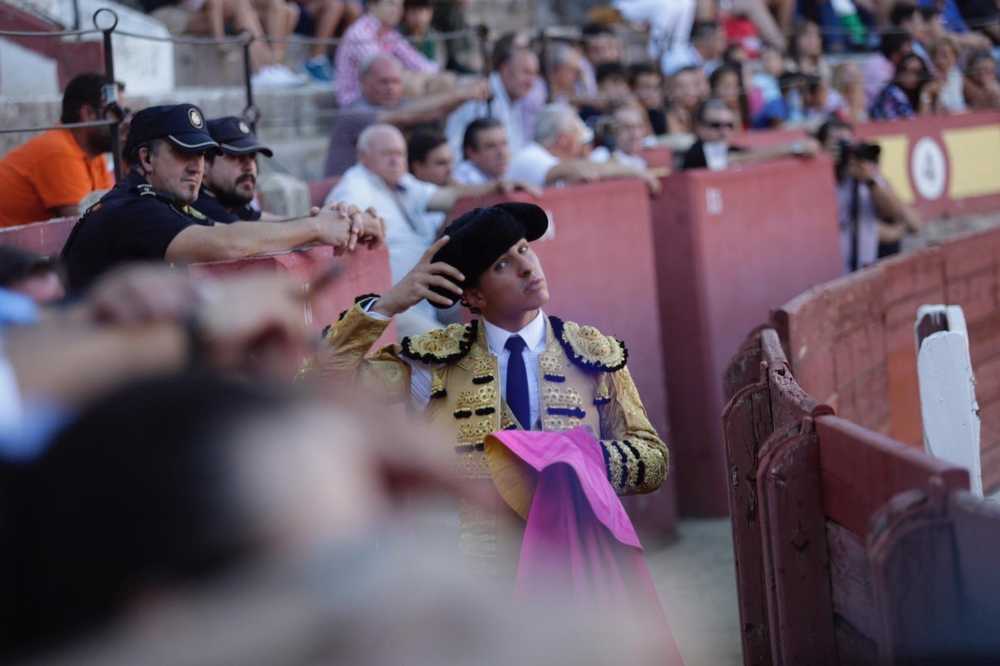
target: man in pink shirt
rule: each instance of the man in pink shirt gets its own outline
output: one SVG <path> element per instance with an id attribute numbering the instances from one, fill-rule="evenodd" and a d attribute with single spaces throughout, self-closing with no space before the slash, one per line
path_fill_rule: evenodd
<path id="1" fill-rule="evenodd" d="M 361 64 L 370 56 L 380 51 L 393 55 L 407 71 L 417 75 L 407 80 L 416 95 L 426 90 L 428 82 L 438 79 L 439 66 L 414 49 L 396 29 L 403 12 L 403 0 L 369 0 L 368 12 L 352 24 L 344 35 L 343 41 L 337 51 L 335 61 L 335 81 L 339 106 L 346 106 L 356 101 L 360 96 L 359 71 Z M 454 84 L 454 77 L 449 75 L 442 78 L 444 88 Z"/>

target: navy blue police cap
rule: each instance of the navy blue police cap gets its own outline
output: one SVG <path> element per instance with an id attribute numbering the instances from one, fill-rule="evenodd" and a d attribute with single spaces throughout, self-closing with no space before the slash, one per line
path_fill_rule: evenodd
<path id="1" fill-rule="evenodd" d="M 129 133 L 128 144 L 133 148 L 151 140 L 160 139 L 168 141 L 179 151 L 185 153 L 193 153 L 214 150 L 219 151 L 219 145 L 208 132 L 204 116 L 199 107 L 191 104 L 179 104 L 149 107 L 138 112 L 132 118 Z"/>
<path id="2" fill-rule="evenodd" d="M 507 251 L 522 238 L 530 242 L 542 237 L 548 226 L 548 217 L 543 209 L 534 204 L 517 202 L 507 202 L 489 206 L 477 208 L 456 218 L 441 234 L 449 236 L 449 242 L 434 255 L 432 262 L 444 262 L 459 270 L 467 278 L 463 283 L 447 277 L 463 288 L 474 282 Z M 455 294 L 437 287 L 432 287 L 433 291 L 454 301 Z M 446 307 L 432 302 L 435 307 Z"/>
<path id="3" fill-rule="evenodd" d="M 247 122 L 238 117 L 230 116 L 209 120 L 207 126 L 211 137 L 217 142 L 224 153 L 232 155 L 244 155 L 254 153 L 262 153 L 270 158 L 274 155 L 270 148 L 260 143 Z"/>

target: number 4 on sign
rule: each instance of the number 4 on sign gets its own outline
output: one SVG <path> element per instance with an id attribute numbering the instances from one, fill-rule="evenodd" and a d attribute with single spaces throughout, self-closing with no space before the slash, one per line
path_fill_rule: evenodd
<path id="1" fill-rule="evenodd" d="M 980 451 L 980 421 L 975 393 L 975 382 L 970 361 L 968 337 L 963 311 L 960 306 L 926 305 L 919 308 L 915 328 L 919 385 L 923 423 L 925 452 L 967 469 L 970 476 L 970 490 L 979 497 L 983 497 Z"/>

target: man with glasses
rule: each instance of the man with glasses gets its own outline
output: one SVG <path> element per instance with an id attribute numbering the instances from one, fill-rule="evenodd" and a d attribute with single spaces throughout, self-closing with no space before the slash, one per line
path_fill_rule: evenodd
<path id="1" fill-rule="evenodd" d="M 698 138 L 685 155 L 682 164 L 681 170 L 709 167 L 714 170 L 722 170 L 729 166 L 737 164 L 748 164 L 786 157 L 813 157 L 820 151 L 818 141 L 809 137 L 786 144 L 750 150 L 729 144 L 735 129 L 735 116 L 727 104 L 719 98 L 710 98 L 699 107 L 695 115 L 695 131 Z"/>
<path id="2" fill-rule="evenodd" d="M 114 185 L 104 153 L 112 151 L 112 128 L 109 124 L 85 127 L 64 127 L 50 130 L 16 148 L 0 161 L 0 180 L 4 185 L 4 196 L 0 208 L 0 227 L 16 226 L 49 219 L 77 215 L 79 203 L 91 192 L 110 189 Z M 114 100 L 105 99 L 106 78 L 103 74 L 85 73 L 73 78 L 66 87 L 62 104 L 61 124 L 65 125 L 117 119 L 125 114 Z M 117 84 L 119 92 L 123 84 Z"/>

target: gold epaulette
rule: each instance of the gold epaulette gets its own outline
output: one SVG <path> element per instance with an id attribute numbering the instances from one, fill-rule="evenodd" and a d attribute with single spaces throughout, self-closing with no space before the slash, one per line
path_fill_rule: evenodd
<path id="1" fill-rule="evenodd" d="M 605 336 L 596 328 L 589 326 L 581 326 L 573 322 L 564 322 L 555 316 L 549 316 L 554 336 L 562 346 L 573 363 L 586 369 L 597 372 L 616 372 L 626 366 L 628 353 L 624 343 L 611 336 Z"/>
<path id="2" fill-rule="evenodd" d="M 474 320 L 465 325 L 452 324 L 443 329 L 434 330 L 420 335 L 404 338 L 401 343 L 402 354 L 408 358 L 430 364 L 443 364 L 452 363 L 461 359 L 468 354 L 476 337 L 478 328 L 478 321 Z"/>

